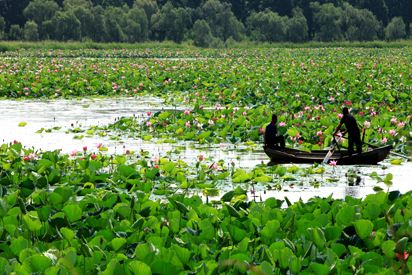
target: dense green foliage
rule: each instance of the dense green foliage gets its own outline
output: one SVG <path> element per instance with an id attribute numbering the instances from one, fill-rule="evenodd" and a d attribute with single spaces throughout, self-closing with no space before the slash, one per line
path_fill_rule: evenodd
<path id="1" fill-rule="evenodd" d="M 278 129 L 285 135 L 290 146 L 301 146 L 305 149 L 316 149 L 329 145 L 332 133 L 339 121 L 338 117 L 342 106 L 349 106 L 359 123 L 366 128 L 365 141 L 376 144 L 393 144 L 398 151 L 406 152 L 405 141 L 412 133 L 410 102 L 412 85 L 410 76 L 407 72 L 409 67 L 410 48 L 394 49 L 351 49 L 333 48 L 328 49 L 307 49 L 203 50 L 115 50 L 37 51 L 5 52 L 0 76 L 1 96 L 12 98 L 50 98 L 105 95 L 114 96 L 135 96 L 148 95 L 162 97 L 166 104 L 173 107 L 141 119 L 125 118 L 111 125 L 94 129 L 95 133 L 103 134 L 112 130 L 127 132 L 129 136 L 170 140 L 170 136 L 182 140 L 192 140 L 204 143 L 261 141 L 263 129 L 273 111 L 279 115 L 279 121 L 286 124 Z M 69 58 L 79 56 L 88 58 Z"/>
<path id="2" fill-rule="evenodd" d="M 205 47 L 217 47 L 227 42 L 248 40 L 269 42 L 284 41 L 299 42 L 311 40 L 330 41 L 370 41 L 380 39 L 392 40 L 406 38 L 411 31 L 409 27 L 412 22 L 411 12 L 412 4 L 406 0 L 387 0 L 373 1 L 369 0 L 331 1 L 253 1 L 243 0 L 239 1 L 223 0 L 181 1 L 142 0 L 128 1 L 121 0 L 111 1 L 69 0 L 26 0 L 22 1 L 2 0 L 0 4 L 0 39 L 36 41 L 40 40 L 122 42 L 162 41 L 167 40 L 176 42 L 189 41 L 195 45 Z"/>
<path id="3" fill-rule="evenodd" d="M 177 274 L 181 272 L 195 272 L 201 274 L 243 273 L 256 274 L 277 274 L 289 272 L 293 274 L 334 273 L 342 274 L 365 273 L 406 274 L 412 271 L 412 258 L 408 256 L 412 248 L 410 221 L 412 217 L 412 198 L 410 193 L 401 196 L 398 192 L 372 194 L 362 200 L 347 197 L 343 200 L 313 198 L 307 203 L 298 202 L 286 208 L 281 208 L 282 201 L 270 198 L 262 202 L 247 201 L 246 191 L 238 188 L 223 195 L 220 201 L 205 203 L 197 196 L 190 197 L 182 194 L 169 194 L 162 200 L 152 199 L 150 195 L 161 186 L 176 183 L 182 187 L 185 183 L 184 162 L 177 163 L 162 159 L 156 165 L 142 155 L 136 158 L 128 155 L 111 157 L 91 153 L 87 150 L 69 157 L 58 152 L 34 152 L 16 143 L 0 145 L 0 216 L 1 220 L 0 269 L 1 273 L 88 274 L 101 272 L 105 274 Z M 233 179 L 244 177 L 244 173 L 234 172 Z M 199 173 L 207 169 L 203 164 Z"/>

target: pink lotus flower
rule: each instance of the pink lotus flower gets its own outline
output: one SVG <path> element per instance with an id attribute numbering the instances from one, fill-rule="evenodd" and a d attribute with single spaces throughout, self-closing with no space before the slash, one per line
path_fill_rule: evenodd
<path id="1" fill-rule="evenodd" d="M 382 144 L 386 144 L 387 143 L 387 139 L 385 136 L 381 141 Z"/>
<path id="2" fill-rule="evenodd" d="M 77 155 L 78 151 L 77 150 L 73 150 L 70 154 L 70 156 L 74 157 L 75 156 Z"/>
<path id="3" fill-rule="evenodd" d="M 87 146 L 83 146 L 83 151 L 87 151 Z"/>
<path id="4" fill-rule="evenodd" d="M 390 119 L 391 124 L 396 124 L 397 123 L 397 119 L 394 117 L 392 117 L 391 121 Z"/>
<path id="5" fill-rule="evenodd" d="M 279 125 L 281 127 L 285 127 L 286 125 L 286 123 L 284 122 L 280 122 Z"/>
<path id="6" fill-rule="evenodd" d="M 389 133 L 391 136 L 395 136 L 397 134 L 395 130 L 391 129 L 390 131 L 389 129 Z"/>
<path id="7" fill-rule="evenodd" d="M 397 251 L 396 256 L 396 257 L 399 261 L 400 260 L 406 261 L 409 257 L 409 253 L 406 251 L 402 252 L 404 253 L 398 253 Z"/>
<path id="8" fill-rule="evenodd" d="M 102 143 L 99 143 L 95 146 L 99 149 L 102 147 Z"/>
<path id="9" fill-rule="evenodd" d="M 399 128 L 401 128 L 405 126 L 405 122 L 399 122 L 397 126 Z"/>
<path id="10" fill-rule="evenodd" d="M 322 136 L 323 134 L 324 133 L 320 130 L 318 131 L 317 131 L 316 135 L 318 136 Z"/>
<path id="11" fill-rule="evenodd" d="M 330 160 L 329 163 L 329 165 L 334 167 L 337 166 L 337 161 L 335 160 Z"/>
<path id="12" fill-rule="evenodd" d="M 199 155 L 198 158 L 199 161 L 203 161 L 205 159 L 204 155 Z"/>
<path id="13" fill-rule="evenodd" d="M 27 162 L 31 160 L 30 159 L 28 156 L 24 156 L 23 159 L 23 161 Z"/>
<path id="14" fill-rule="evenodd" d="M 243 116 L 247 116 L 247 112 L 245 110 L 242 114 Z"/>
<path id="15" fill-rule="evenodd" d="M 369 121 L 365 121 L 363 125 L 365 129 L 366 128 L 370 128 L 371 124 Z"/>
<path id="16" fill-rule="evenodd" d="M 151 127 L 152 126 L 152 122 L 151 121 L 147 121 L 146 124 L 147 127 Z"/>
<path id="17" fill-rule="evenodd" d="M 152 113 L 150 112 L 152 111 L 148 111 L 147 113 L 147 117 L 148 115 L 150 117 Z"/>
<path id="18" fill-rule="evenodd" d="M 214 163 L 208 167 L 211 169 L 216 170 L 218 169 L 218 165 L 215 163 Z"/>
<path id="19" fill-rule="evenodd" d="M 94 160 L 97 158 L 97 155 L 95 154 L 91 154 L 90 157 L 93 161 Z"/>
<path id="20" fill-rule="evenodd" d="M 339 113 L 341 114 L 338 114 L 338 118 L 341 119 L 343 118 L 343 114 Z"/>
<path id="21" fill-rule="evenodd" d="M 185 110 L 184 113 L 184 115 L 190 115 L 190 110 Z"/>
<path id="22" fill-rule="evenodd" d="M 185 124 L 186 129 L 187 128 L 190 128 L 191 126 L 190 121 L 187 121 Z"/>
<path id="23" fill-rule="evenodd" d="M 159 163 L 159 157 L 155 156 L 152 156 L 151 161 L 154 163 Z"/>

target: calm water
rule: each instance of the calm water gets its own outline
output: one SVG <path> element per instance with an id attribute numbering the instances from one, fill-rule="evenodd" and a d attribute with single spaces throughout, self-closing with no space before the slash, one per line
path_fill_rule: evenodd
<path id="1" fill-rule="evenodd" d="M 69 153 L 75 150 L 81 151 L 83 146 L 87 146 L 90 151 L 97 151 L 96 145 L 101 143 L 108 148 L 108 154 L 121 154 L 128 150 L 140 151 L 142 149 L 149 151 L 154 156 L 165 156 L 167 152 L 179 150 L 169 156 L 175 159 L 179 158 L 189 163 L 196 163 L 198 155 L 204 155 L 209 163 L 223 159 L 227 163 L 234 163 L 235 167 L 252 168 L 259 164 L 268 162 L 268 158 L 260 148 L 251 149 L 244 146 L 234 146 L 230 144 L 198 145 L 188 142 L 182 142 L 175 144 L 158 144 L 154 141 L 149 142 L 136 139 L 124 138 L 118 141 L 97 137 L 85 137 L 81 140 L 72 138 L 76 134 L 65 134 L 66 130 L 72 127 L 85 127 L 95 125 L 105 125 L 122 116 L 131 116 L 144 117 L 148 111 L 155 112 L 162 109 L 174 109 L 174 106 L 165 106 L 160 99 L 148 97 L 144 98 L 117 98 L 43 101 L 33 100 L 20 101 L 0 100 L 1 125 L 0 132 L 0 141 L 7 142 L 18 140 L 26 146 L 48 150 L 60 149 L 65 153 Z M 394 174 L 393 185 L 388 189 L 406 192 L 412 189 L 412 163 L 408 162 L 401 165 L 391 165 L 388 160 L 376 166 L 348 166 L 326 167 L 326 174 L 319 175 L 302 176 L 295 181 L 285 182 L 282 191 L 263 191 L 267 188 L 256 187 L 257 200 L 264 199 L 270 196 L 280 198 L 287 196 L 292 202 L 301 198 L 305 201 L 314 196 L 328 196 L 332 193 L 335 198 L 342 198 L 348 195 L 356 197 L 361 197 L 374 192 L 372 188 L 377 185 L 387 190 L 387 186 L 369 177 L 370 173 L 375 172 L 382 176 L 390 173 Z M 352 171 L 357 175 L 359 184 L 355 186 L 350 186 L 351 179 L 348 175 L 348 170 Z M 36 134 L 35 132 L 42 128 L 48 129 L 55 127 L 62 127 L 57 132 Z M 235 186 L 221 184 L 222 194 Z M 312 186 L 314 181 L 321 182 L 320 187 L 316 188 Z M 25 127 L 18 127 L 20 122 L 27 122 Z M 241 186 L 250 190 L 251 186 Z M 334 179 L 330 183 L 328 179 Z M 309 167 L 304 165 L 300 167 Z"/>

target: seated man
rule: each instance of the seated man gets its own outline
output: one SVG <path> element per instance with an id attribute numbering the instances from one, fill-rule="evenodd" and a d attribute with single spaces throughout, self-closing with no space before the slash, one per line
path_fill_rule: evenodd
<path id="1" fill-rule="evenodd" d="M 272 117 L 272 121 L 267 125 L 264 136 L 264 148 L 279 149 L 284 152 L 285 146 L 285 140 L 283 136 L 281 135 L 277 136 L 277 124 L 276 126 L 277 120 L 277 115 L 273 113 Z"/>
<path id="2" fill-rule="evenodd" d="M 349 112 L 348 108 L 344 107 L 342 111 L 343 115 L 343 116 L 340 122 L 333 135 L 336 135 L 340 129 L 343 124 L 344 124 L 346 128 L 346 132 L 348 132 L 348 151 L 349 155 L 353 154 L 354 150 L 354 144 L 356 144 L 357 153 L 361 153 L 362 151 L 362 145 L 359 128 L 355 119 Z"/>

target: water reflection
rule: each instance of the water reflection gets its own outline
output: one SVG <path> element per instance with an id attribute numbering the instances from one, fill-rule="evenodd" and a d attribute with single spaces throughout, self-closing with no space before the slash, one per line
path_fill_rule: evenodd
<path id="1" fill-rule="evenodd" d="M 102 143 L 107 146 L 109 154 L 121 154 L 128 150 L 133 150 L 137 152 L 143 149 L 159 157 L 166 157 L 177 160 L 181 159 L 193 165 L 198 159 L 198 155 L 204 155 L 205 161 L 212 163 L 222 159 L 227 166 L 233 163 L 237 167 L 248 169 L 253 168 L 257 165 L 269 163 L 269 159 L 259 147 L 252 149 L 245 146 L 234 146 L 230 144 L 202 145 L 189 142 L 178 142 L 174 144 L 155 143 L 157 141 L 144 141 L 139 138 L 122 138 L 118 140 L 113 140 L 108 137 L 85 137 L 81 139 L 73 139 L 74 134 L 66 134 L 64 129 L 75 126 L 105 125 L 122 116 L 138 116 L 142 117 L 149 111 L 153 113 L 159 110 L 177 108 L 173 106 L 165 106 L 162 101 L 157 98 L 144 97 L 146 98 L 116 98 L 42 101 L 36 100 L 17 101 L 9 100 L 1 100 L 0 109 L 1 116 L 0 141 L 4 142 L 21 141 L 25 146 L 50 150 L 59 149 L 66 154 L 74 150 L 80 150 L 85 145 L 92 151 L 97 151 L 96 145 Z M 292 202 L 301 199 L 305 201 L 315 196 L 327 197 L 332 194 L 336 198 L 344 198 L 345 196 L 362 197 L 374 192 L 373 187 L 377 185 L 385 190 L 398 190 L 403 193 L 411 190 L 412 168 L 411 162 L 396 166 L 387 161 L 377 166 L 339 166 L 335 167 L 325 166 L 326 172 L 320 175 L 299 176 L 292 186 L 285 182 L 281 191 L 257 187 L 254 194 L 248 193 L 249 199 L 264 200 L 271 196 L 280 199 L 287 197 Z M 393 174 L 392 186 L 388 186 L 369 176 L 372 172 L 376 172 L 378 176 L 382 178 L 389 173 Z M 62 128 L 50 133 L 34 134 L 39 128 Z M 223 184 L 221 194 L 236 187 L 231 185 Z M 19 127 L 19 122 L 27 122 L 27 126 Z M 309 165 L 299 165 L 304 168 Z M 244 189 L 251 190 L 246 185 Z M 313 183 L 318 182 L 320 187 Z"/>

